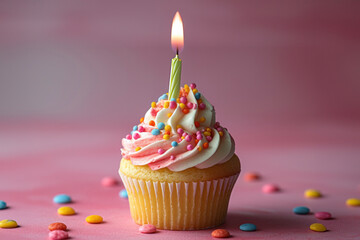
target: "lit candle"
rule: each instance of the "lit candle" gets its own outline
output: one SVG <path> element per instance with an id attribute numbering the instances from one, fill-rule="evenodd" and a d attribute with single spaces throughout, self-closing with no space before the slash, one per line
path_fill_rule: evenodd
<path id="1" fill-rule="evenodd" d="M 171 43 L 172 47 L 176 53 L 176 57 L 172 59 L 170 77 L 168 99 L 177 98 L 179 97 L 180 89 L 181 74 L 182 62 L 180 58 L 179 57 L 179 52 L 183 49 L 184 43 L 183 23 L 180 15 L 177 11 L 174 17 L 172 23 L 171 38 Z"/>

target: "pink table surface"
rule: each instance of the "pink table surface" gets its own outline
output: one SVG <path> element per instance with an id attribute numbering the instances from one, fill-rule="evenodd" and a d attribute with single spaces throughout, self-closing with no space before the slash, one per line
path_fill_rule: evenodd
<path id="1" fill-rule="evenodd" d="M 345 205 L 346 198 L 360 197 L 360 157 L 360 126 L 349 123 L 334 123 L 314 122 L 307 124 L 284 124 L 277 126 L 250 124 L 245 124 L 230 130 L 237 143 L 237 150 L 243 165 L 242 173 L 255 170 L 264 177 L 258 182 L 245 182 L 241 175 L 232 194 L 226 223 L 220 227 L 230 231 L 234 239 L 360 239 L 360 207 L 349 207 Z M 122 186 L 107 188 L 101 186 L 100 181 L 105 176 L 116 176 L 120 158 L 120 140 L 131 126 L 126 124 L 110 125 L 100 125 L 66 124 L 42 122 L 11 123 L 3 122 L 0 126 L 0 199 L 8 202 L 9 208 L 0 211 L 0 219 L 15 219 L 21 227 L 14 229 L 0 229 L 0 239 L 47 239 L 48 233 L 47 226 L 53 222 L 59 221 L 68 224 L 71 239 L 211 239 L 211 229 L 198 231 L 161 231 L 152 235 L 143 235 L 138 232 L 138 227 L 131 219 L 127 200 L 119 198 L 118 194 Z M 69 194 L 75 201 L 70 204 L 78 213 L 74 216 L 59 216 L 56 211 L 59 206 L 52 202 L 52 198 L 59 193 Z M 313 211 L 329 211 L 335 217 L 331 220 L 318 220 L 312 215 L 300 216 L 292 214 L 292 207 L 306 205 Z M 324 195 L 322 199 L 305 199 L 302 194 L 306 188 L 316 188 L 321 190 Z M 279 184 L 282 191 L 275 194 L 265 194 L 261 192 L 262 185 L 269 182 Z M 92 214 L 98 214 L 104 217 L 104 224 L 92 225 L 85 222 L 85 217 Z M 324 223 L 329 231 L 321 233 L 309 231 L 309 225 L 316 222 Z M 256 224 L 259 229 L 255 232 L 243 232 L 238 229 L 239 225 L 248 222 Z"/>

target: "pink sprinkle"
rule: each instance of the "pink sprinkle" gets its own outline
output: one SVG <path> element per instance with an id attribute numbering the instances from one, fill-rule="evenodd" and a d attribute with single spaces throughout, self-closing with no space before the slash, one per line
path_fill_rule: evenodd
<path id="1" fill-rule="evenodd" d="M 218 122 L 217 121 L 214 125 L 214 128 L 216 128 L 220 127 L 220 123 Z"/>
<path id="2" fill-rule="evenodd" d="M 140 138 L 140 134 L 139 133 L 135 133 L 134 132 L 133 137 L 135 140 L 139 138 Z"/>
<path id="3" fill-rule="evenodd" d="M 154 225 L 150 224 L 146 224 L 141 226 L 140 225 L 139 230 L 142 233 L 148 234 L 157 232 L 156 231 L 156 227 Z"/>
<path id="4" fill-rule="evenodd" d="M 169 105 L 170 109 L 175 109 L 177 107 L 177 103 L 175 101 L 171 101 Z"/>
<path id="5" fill-rule="evenodd" d="M 175 160 L 175 156 L 173 155 L 171 155 L 170 158 L 170 160 Z"/>
<path id="6" fill-rule="evenodd" d="M 144 132 L 145 130 L 146 129 L 142 126 L 139 126 L 138 129 L 139 132 Z"/>
<path id="7" fill-rule="evenodd" d="M 188 135 L 185 131 L 182 135 L 184 137 L 186 137 Z"/>
<path id="8" fill-rule="evenodd" d="M 187 104 L 187 98 L 185 97 L 181 97 L 180 100 L 180 102 L 185 104 L 186 102 Z"/>
<path id="9" fill-rule="evenodd" d="M 189 102 L 188 101 L 187 106 L 189 109 L 193 108 L 193 103 Z"/>
<path id="10" fill-rule="evenodd" d="M 118 184 L 118 182 L 115 178 L 111 177 L 105 177 L 101 180 L 101 184 L 106 187 L 109 187 L 114 186 Z"/>
<path id="11" fill-rule="evenodd" d="M 178 128 L 177 131 L 178 134 L 183 134 L 184 132 L 185 131 L 181 128 Z"/>
<path id="12" fill-rule="evenodd" d="M 52 240 L 58 240 L 67 239 L 69 237 L 68 232 L 61 230 L 55 230 L 50 232 L 49 233 L 49 238 Z"/>
<path id="13" fill-rule="evenodd" d="M 223 131 L 223 128 L 221 127 L 217 127 L 217 129 L 216 127 L 217 131 Z"/>
<path id="14" fill-rule="evenodd" d="M 129 133 L 127 136 L 126 134 L 126 139 L 131 140 L 132 138 L 132 137 Z"/>
<path id="15" fill-rule="evenodd" d="M 159 147 L 158 152 L 160 154 L 162 154 L 166 151 L 164 149 L 160 148 Z"/>
<path id="16" fill-rule="evenodd" d="M 155 117 L 157 115 L 157 111 L 153 108 L 152 107 L 150 114 Z"/>
<path id="17" fill-rule="evenodd" d="M 178 142 L 180 142 L 184 139 L 180 138 L 179 137 Z"/>
<path id="18" fill-rule="evenodd" d="M 196 88 L 196 84 L 195 83 L 191 83 L 190 86 L 190 88 L 195 89 Z"/>
<path id="19" fill-rule="evenodd" d="M 185 138 L 186 141 L 189 142 L 192 140 L 192 136 L 191 135 L 187 135 Z"/>
<path id="20" fill-rule="evenodd" d="M 202 134 L 200 133 L 202 132 L 198 130 L 196 133 L 196 135 Z"/>
<path id="21" fill-rule="evenodd" d="M 331 219 L 332 215 L 328 212 L 316 212 L 315 215 L 316 218 L 323 220 Z"/>
<path id="22" fill-rule="evenodd" d="M 200 134 L 199 134 L 195 137 L 199 140 L 203 139 L 203 136 Z"/>
<path id="23" fill-rule="evenodd" d="M 206 107 L 207 106 L 203 103 L 200 103 L 199 105 L 199 109 L 204 110 Z"/>
<path id="24" fill-rule="evenodd" d="M 188 145 L 187 146 L 187 150 L 190 150 L 188 151 L 193 150 L 193 146 L 190 144 Z"/>
<path id="25" fill-rule="evenodd" d="M 274 193 L 280 191 L 279 187 L 277 185 L 273 184 L 266 184 L 262 187 L 262 191 L 265 193 Z"/>
<path id="26" fill-rule="evenodd" d="M 193 104 L 193 109 L 196 109 L 197 108 L 197 104 Z"/>
<path id="27" fill-rule="evenodd" d="M 207 141 L 209 141 L 209 143 L 212 139 L 212 137 L 210 136 L 206 136 Z"/>

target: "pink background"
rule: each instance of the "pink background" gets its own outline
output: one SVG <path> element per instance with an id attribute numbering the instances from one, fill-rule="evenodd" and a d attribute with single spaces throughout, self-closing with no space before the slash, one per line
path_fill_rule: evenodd
<path id="1" fill-rule="evenodd" d="M 180 57 L 183 61 L 182 84 L 196 82 L 199 90 L 215 106 L 218 120 L 227 127 L 235 139 L 244 172 L 257 170 L 264 178 L 258 183 L 245 183 L 240 176 L 231 200 L 227 222 L 223 227 L 229 229 L 235 238 L 264 239 L 355 239 L 359 238 L 360 208 L 350 208 L 345 205 L 345 199 L 352 197 L 360 198 L 360 110 L 359 90 L 360 86 L 360 2 L 355 1 L 132 1 L 0 1 L 0 199 L 8 202 L 10 208 L 0 211 L 0 219 L 9 218 L 17 220 L 22 227 L 10 230 L 0 229 L 0 239 L 47 239 L 47 224 L 62 220 L 70 226 L 72 239 L 135 239 L 139 238 L 176 239 L 190 238 L 209 239 L 211 230 L 184 233 L 163 231 L 151 236 L 140 235 L 135 224 L 131 221 L 126 200 L 117 198 L 121 187 L 101 188 L 100 181 L 103 176 L 116 176 L 120 158 L 120 141 L 159 96 L 167 92 L 171 58 L 175 56 L 170 47 L 170 29 L 173 16 L 178 9 L 184 21 L 185 47 Z M 73 207 L 80 213 L 70 218 L 58 217 L 51 197 L 59 193 L 69 193 L 74 199 Z M 307 205 L 314 211 L 330 211 L 336 219 L 326 221 L 317 220 L 312 216 L 294 216 L 290 210 L 297 205 Z M 269 182 L 277 183 L 284 191 L 275 195 L 262 195 L 261 186 Z M 324 199 L 305 200 L 302 195 L 306 188 L 318 188 L 325 194 Z M 101 214 L 107 223 L 95 226 L 84 223 L 84 218 L 91 214 Z M 307 229 L 312 222 L 323 222 L 331 231 L 315 234 Z M 259 231 L 252 233 L 240 232 L 237 227 L 246 221 L 258 225 Z"/>

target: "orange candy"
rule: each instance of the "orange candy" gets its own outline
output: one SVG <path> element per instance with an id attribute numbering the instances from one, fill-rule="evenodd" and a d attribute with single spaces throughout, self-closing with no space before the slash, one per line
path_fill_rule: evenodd
<path id="1" fill-rule="evenodd" d="M 260 177 L 257 173 L 249 172 L 250 173 L 245 173 L 244 178 L 245 181 L 255 181 L 260 179 Z"/>
<path id="2" fill-rule="evenodd" d="M 194 122 L 196 128 L 197 126 L 197 129 L 200 125 L 201 124 L 197 121 Z"/>
<path id="3" fill-rule="evenodd" d="M 64 223 L 58 222 L 56 222 L 51 224 L 48 227 L 48 229 L 51 231 L 57 230 L 61 230 L 66 231 L 67 227 Z"/>
<path id="4" fill-rule="evenodd" d="M 225 229 L 217 229 L 213 231 L 211 235 L 212 237 L 217 238 L 226 238 L 230 237 L 230 233 Z"/>
<path id="5" fill-rule="evenodd" d="M 207 142 L 206 141 L 203 145 L 203 148 L 206 149 L 209 147 L 209 143 Z"/>
<path id="6" fill-rule="evenodd" d="M 189 109 L 185 108 L 181 111 L 185 114 L 189 113 Z"/>
<path id="7" fill-rule="evenodd" d="M 140 118 L 140 122 L 141 124 L 144 120 L 144 117 Z"/>
<path id="8" fill-rule="evenodd" d="M 152 119 L 149 123 L 149 125 L 154 126 L 155 126 L 155 123 Z"/>

